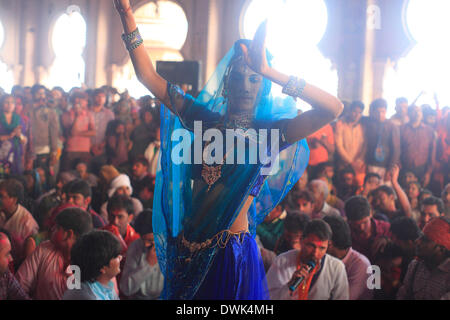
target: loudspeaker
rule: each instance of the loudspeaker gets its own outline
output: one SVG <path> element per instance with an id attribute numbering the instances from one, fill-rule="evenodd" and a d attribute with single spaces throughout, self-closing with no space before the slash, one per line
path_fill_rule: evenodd
<path id="1" fill-rule="evenodd" d="M 200 63 L 197 61 L 184 61 L 180 62 L 172 61 L 157 61 L 156 65 L 156 69 L 159 75 L 160 75 L 165 79 L 173 84 L 180 85 L 178 86 L 187 85 L 191 87 L 186 91 L 195 97 L 198 93 L 200 85 Z"/>

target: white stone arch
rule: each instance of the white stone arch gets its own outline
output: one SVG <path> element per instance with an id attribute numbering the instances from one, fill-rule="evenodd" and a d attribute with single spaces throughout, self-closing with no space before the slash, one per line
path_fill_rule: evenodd
<path id="1" fill-rule="evenodd" d="M 48 87 L 60 86 L 67 91 L 74 87 L 80 87 L 84 85 L 86 72 L 86 64 L 83 56 L 86 45 L 87 37 L 87 25 L 86 20 L 83 16 L 79 7 L 75 5 L 71 5 L 55 19 L 49 37 L 50 45 L 54 58 L 42 83 Z"/>
<path id="2" fill-rule="evenodd" d="M 243 38 L 252 39 L 257 28 L 264 19 L 268 18 L 268 24 L 267 47 L 274 57 L 273 65 L 282 72 L 300 77 L 332 94 L 337 96 L 338 90 L 338 78 L 337 71 L 330 60 L 324 57 L 318 48 L 318 44 L 325 33 L 328 21 L 327 7 L 324 0 L 247 0 L 242 9 L 240 21 L 240 31 Z M 310 105 L 298 99 L 297 107 L 303 110 L 310 109 Z M 275 94 L 282 96 L 281 87 L 275 86 Z"/>
<path id="3" fill-rule="evenodd" d="M 14 84 L 14 77 L 13 73 L 10 69 L 7 64 L 0 60 L 0 88 L 1 88 L 6 92 L 10 92 Z M 0 19 L 0 52 L 3 48 L 3 46 L 5 42 L 5 30 L 1 21 Z"/>
<path id="4" fill-rule="evenodd" d="M 184 58 L 180 51 L 186 41 L 189 27 L 187 17 L 185 11 L 181 5 L 175 1 L 153 1 L 141 3 L 135 10 L 134 13 L 139 30 L 144 40 L 144 44 L 156 68 L 156 61 L 183 61 Z M 113 78 L 113 85 L 120 91 L 128 90 L 129 94 L 136 98 L 146 95 L 152 95 L 137 79 L 131 61 L 129 57 L 123 67 L 119 67 L 114 73 Z"/>

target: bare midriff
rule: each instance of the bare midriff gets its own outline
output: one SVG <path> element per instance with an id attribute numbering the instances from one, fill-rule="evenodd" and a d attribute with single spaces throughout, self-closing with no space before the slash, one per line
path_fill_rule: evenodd
<path id="1" fill-rule="evenodd" d="M 248 232 L 248 218 L 247 213 L 253 201 L 254 197 L 252 196 L 248 196 L 248 197 L 240 211 L 236 219 L 233 224 L 230 228 L 230 231 L 234 233 L 244 232 Z"/>

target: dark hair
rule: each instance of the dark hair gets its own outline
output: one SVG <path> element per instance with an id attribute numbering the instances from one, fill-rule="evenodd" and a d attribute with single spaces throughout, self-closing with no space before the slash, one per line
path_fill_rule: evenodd
<path id="1" fill-rule="evenodd" d="M 34 99 L 35 94 L 40 90 L 42 89 L 46 91 L 47 93 L 47 88 L 45 86 L 38 84 L 36 84 L 31 87 L 31 93 Z"/>
<path id="2" fill-rule="evenodd" d="M 72 230 L 77 237 L 79 237 L 84 234 L 90 231 L 93 227 L 91 215 L 87 212 L 79 208 L 68 208 L 61 211 L 56 217 L 56 224 L 60 226 L 67 231 Z"/>
<path id="3" fill-rule="evenodd" d="M 84 198 L 91 197 L 92 195 L 91 187 L 89 185 L 85 180 L 80 179 L 76 179 L 76 180 L 71 181 L 68 187 L 67 193 L 79 194 L 83 195 Z"/>
<path id="4" fill-rule="evenodd" d="M 404 251 L 401 247 L 396 244 L 392 242 L 388 242 L 382 251 L 378 251 L 375 256 L 374 261 L 375 262 L 382 260 L 392 259 L 404 256 Z"/>
<path id="5" fill-rule="evenodd" d="M 147 167 L 149 167 L 149 163 L 147 159 L 142 155 L 140 155 L 136 157 L 133 162 L 133 165 L 137 163 L 141 163 L 143 165 Z"/>
<path id="6" fill-rule="evenodd" d="M 94 90 L 92 94 L 92 97 L 96 97 L 97 95 L 102 94 L 106 95 L 106 93 L 103 89 L 99 88 L 98 88 Z"/>
<path id="7" fill-rule="evenodd" d="M 332 215 L 328 216 L 325 216 L 323 219 L 330 227 L 332 231 L 332 238 L 333 246 L 339 249 L 344 250 L 350 248 L 352 245 L 351 231 L 349 226 L 347 222 L 341 217 L 336 215 Z"/>
<path id="8" fill-rule="evenodd" d="M 434 196 L 429 196 L 431 197 L 428 197 L 422 201 L 422 206 L 429 205 L 436 205 L 439 213 L 442 214 L 444 213 L 445 207 L 443 202 L 441 199 Z"/>
<path id="9" fill-rule="evenodd" d="M 292 211 L 287 214 L 287 215 L 284 221 L 284 225 L 283 227 L 285 231 L 292 232 L 304 232 L 306 227 L 310 220 L 310 218 L 308 215 L 304 214 L 299 211 Z"/>
<path id="10" fill-rule="evenodd" d="M 311 203 L 314 203 L 314 197 L 312 193 L 308 190 L 302 190 L 300 191 L 294 191 L 290 194 L 289 206 L 296 208 L 298 207 L 298 203 L 297 205 L 298 200 L 303 199 Z"/>
<path id="11" fill-rule="evenodd" d="M 115 195 L 110 199 L 108 201 L 107 208 L 107 212 L 109 213 L 115 210 L 124 210 L 126 211 L 128 215 L 134 214 L 134 207 L 132 199 L 129 196 L 125 195 Z"/>
<path id="12" fill-rule="evenodd" d="M 332 231 L 330 227 L 326 222 L 321 219 L 312 219 L 307 225 L 303 233 L 303 238 L 305 238 L 312 234 L 316 235 L 321 241 L 330 240 L 331 240 L 333 235 Z"/>
<path id="13" fill-rule="evenodd" d="M 420 237 L 421 231 L 414 219 L 406 217 L 400 217 L 394 219 L 391 223 L 390 230 L 399 240 L 406 241 L 412 240 L 413 241 Z"/>
<path id="14" fill-rule="evenodd" d="M 386 108 L 387 110 L 387 101 L 384 99 L 375 99 L 370 105 L 370 112 L 372 112 L 381 108 Z"/>
<path id="15" fill-rule="evenodd" d="M 379 192 L 383 192 L 387 194 L 388 196 L 390 195 L 394 195 L 395 197 L 395 191 L 390 187 L 386 185 L 381 185 L 383 186 L 379 186 L 376 190 L 375 188 L 375 193 L 378 194 Z"/>
<path id="16" fill-rule="evenodd" d="M 418 188 L 420 192 L 422 189 L 422 187 L 420 183 L 421 182 L 415 181 L 411 181 L 407 184 L 406 188 L 408 188 L 413 184 L 415 184 Z"/>
<path id="17" fill-rule="evenodd" d="M 370 205 L 368 201 L 365 197 L 361 196 L 353 196 L 348 199 L 345 203 L 345 207 L 344 208 L 347 218 L 351 221 L 358 221 L 370 216 L 371 210 Z"/>
<path id="18" fill-rule="evenodd" d="M 1 182 L 0 183 L 0 190 L 4 190 L 8 195 L 8 196 L 12 198 L 16 198 L 18 204 L 22 202 L 24 197 L 24 187 L 22 183 L 15 179 L 8 179 Z"/>
<path id="19" fill-rule="evenodd" d="M 360 108 L 358 109 L 364 110 L 365 108 L 365 106 L 363 102 L 361 101 L 354 101 L 350 104 L 349 109 L 349 111 L 353 111 L 356 108 Z"/>
<path id="20" fill-rule="evenodd" d="M 407 98 L 403 97 L 400 97 L 396 99 L 396 105 L 400 104 L 401 103 L 408 103 L 408 102 Z"/>
<path id="21" fill-rule="evenodd" d="M 74 104 L 76 98 L 83 99 L 87 100 L 89 103 L 89 96 L 86 92 L 82 91 L 75 91 L 75 92 L 71 94 L 69 98 L 69 102 L 72 104 Z"/>
<path id="22" fill-rule="evenodd" d="M 43 198 L 39 203 L 37 207 L 34 212 L 34 216 L 40 228 L 44 228 L 45 221 L 48 217 L 52 210 L 60 205 L 60 201 L 54 196 L 52 195 L 48 195 Z"/>
<path id="23" fill-rule="evenodd" d="M 104 266 L 108 266 L 113 258 L 117 257 L 121 252 L 121 245 L 117 238 L 110 232 L 101 230 L 94 230 L 84 235 L 76 241 L 71 250 L 71 264 L 79 266 L 81 273 L 81 282 L 95 282 L 97 278 L 101 275 L 101 270 Z"/>
<path id="24" fill-rule="evenodd" d="M 137 233 L 141 236 L 143 236 L 150 233 L 153 233 L 152 218 L 152 213 L 153 215 L 152 209 L 146 209 L 140 213 L 136 219 L 134 223 L 134 228 Z"/>
<path id="25" fill-rule="evenodd" d="M 368 173 L 367 173 L 364 179 L 364 184 L 367 183 L 368 180 L 373 177 L 377 177 L 380 181 L 381 180 L 381 176 L 378 173 L 370 172 Z"/>

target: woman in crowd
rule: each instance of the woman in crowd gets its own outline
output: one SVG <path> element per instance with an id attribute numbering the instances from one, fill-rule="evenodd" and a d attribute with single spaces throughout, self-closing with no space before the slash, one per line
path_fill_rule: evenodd
<path id="1" fill-rule="evenodd" d="M 24 152 L 28 139 L 26 136 L 26 129 L 22 119 L 15 111 L 15 100 L 13 96 L 9 95 L 3 95 L 0 100 L 0 175 L 16 174 L 19 175 L 23 173 L 24 167 Z"/>

